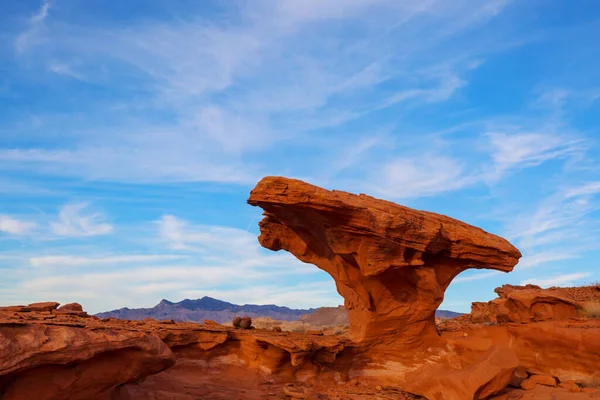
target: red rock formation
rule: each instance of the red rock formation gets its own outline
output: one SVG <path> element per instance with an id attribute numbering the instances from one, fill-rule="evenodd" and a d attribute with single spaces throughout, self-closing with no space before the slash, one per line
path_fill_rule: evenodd
<path id="1" fill-rule="evenodd" d="M 471 309 L 471 320 L 475 323 L 489 322 L 494 323 L 504 323 L 513 322 L 522 323 L 552 320 L 578 319 L 585 316 L 584 310 L 587 302 L 600 300 L 600 286 L 590 286 L 578 288 L 557 288 L 543 289 L 535 285 L 517 286 L 507 285 L 494 289 L 499 297 L 487 303 L 479 302 L 473 303 Z"/>
<path id="2" fill-rule="evenodd" d="M 465 348 L 482 351 L 494 345 L 507 347 L 513 350 L 519 359 L 519 364 L 529 372 L 534 374 L 551 375 L 558 378 L 562 381 L 567 380 L 589 383 L 600 381 L 600 374 L 598 370 L 598 360 L 600 360 L 600 319 L 590 320 L 548 321 L 522 324 L 518 323 L 501 324 L 493 326 L 475 325 L 468 326 L 463 325 L 461 330 L 443 332 L 443 337 L 450 341 L 456 349 Z"/>
<path id="3" fill-rule="evenodd" d="M 261 180 L 251 193 L 248 203 L 263 208 L 265 217 L 260 224 L 261 234 L 259 238 L 261 245 L 275 251 L 283 249 L 289 251 L 302 261 L 314 264 L 332 276 L 349 312 L 351 337 L 356 341 L 364 344 L 381 346 L 396 351 L 421 348 L 437 341 L 434 314 L 443 299 L 444 292 L 454 277 L 468 268 L 488 268 L 507 272 L 512 270 L 522 254 L 504 239 L 446 216 L 412 209 L 364 195 L 355 195 L 338 191 L 329 191 L 297 180 L 278 177 L 268 177 Z"/>
<path id="4" fill-rule="evenodd" d="M 83 321 L 96 321 L 90 318 L 84 318 L 55 310 L 59 303 L 46 303 L 22 307 L 16 312 L 14 307 L 0 310 L 0 397 L 4 400 L 94 399 L 120 385 L 161 371 L 171 366 L 175 361 L 169 347 L 156 335 L 143 332 L 121 329 L 90 329 Z"/>

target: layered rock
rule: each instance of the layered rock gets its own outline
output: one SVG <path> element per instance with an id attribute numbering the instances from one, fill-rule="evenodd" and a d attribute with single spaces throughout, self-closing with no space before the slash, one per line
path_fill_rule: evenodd
<path id="1" fill-rule="evenodd" d="M 443 299 L 444 292 L 454 277 L 468 268 L 486 268 L 507 272 L 512 270 L 522 254 L 504 239 L 462 222 L 439 214 L 415 210 L 369 196 L 326 190 L 297 180 L 278 177 L 267 177 L 260 181 L 250 195 L 248 203 L 263 208 L 265 217 L 260 223 L 260 244 L 272 250 L 287 250 L 304 262 L 311 263 L 327 272 L 334 278 L 338 292 L 343 296 L 350 320 L 350 333 L 353 340 L 366 345 L 382 346 L 395 351 L 427 347 L 437 341 L 434 314 Z"/>
<path id="2" fill-rule="evenodd" d="M 586 303 L 600 301 L 600 287 L 592 286 L 577 288 L 555 288 L 543 289 L 535 285 L 517 286 L 507 285 L 494 289 L 499 297 L 489 302 L 476 302 L 471 305 L 471 318 L 474 323 L 506 323 L 510 322 L 523 323 L 556 320 L 576 319 L 585 317 Z"/>
<path id="3" fill-rule="evenodd" d="M 315 377 L 345 349 L 345 340 L 335 336 L 316 336 L 292 333 L 277 333 L 258 330 L 238 330 L 220 325 L 206 325 L 149 319 L 145 321 L 127 321 L 110 318 L 102 319 L 82 315 L 77 306 L 70 305 L 62 310 L 57 309 L 58 303 L 45 303 L 26 306 L 4 307 L 0 309 L 0 397 L 4 400 L 106 400 L 160 398 L 184 398 L 190 385 L 199 386 L 196 398 L 214 399 L 225 398 L 227 393 L 243 390 L 237 385 L 242 375 L 248 390 L 254 385 L 257 390 L 257 399 L 266 396 L 260 385 L 263 380 L 279 377 L 287 382 Z M 213 393 L 216 385 L 222 390 L 225 397 Z"/>
<path id="4" fill-rule="evenodd" d="M 122 384 L 140 379 L 159 372 L 173 365 L 175 361 L 171 350 L 157 335 L 132 330 L 90 329 L 86 324 L 90 319 L 56 310 L 58 303 L 39 303 L 27 306 L 0 308 L 0 397 L 4 400 L 27 400 L 94 399 Z"/>

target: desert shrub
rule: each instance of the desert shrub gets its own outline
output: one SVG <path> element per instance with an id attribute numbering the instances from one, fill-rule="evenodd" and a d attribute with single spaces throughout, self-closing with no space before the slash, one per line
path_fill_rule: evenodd
<path id="1" fill-rule="evenodd" d="M 241 318 L 240 325 L 241 328 L 244 329 L 251 329 L 252 325 L 252 321 L 251 317 L 247 316 L 243 316 L 245 317 Z"/>
<path id="2" fill-rule="evenodd" d="M 594 301 L 589 301 L 584 304 L 583 307 L 585 315 L 589 318 L 600 318 L 600 300 L 592 300 Z"/>
<path id="3" fill-rule="evenodd" d="M 242 318 L 238 316 L 235 316 L 232 322 L 234 327 L 239 328 L 241 327 L 241 324 Z"/>

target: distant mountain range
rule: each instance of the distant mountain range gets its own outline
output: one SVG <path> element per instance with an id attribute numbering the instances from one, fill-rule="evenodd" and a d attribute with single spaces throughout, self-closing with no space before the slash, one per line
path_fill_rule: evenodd
<path id="1" fill-rule="evenodd" d="M 95 314 L 101 318 L 110 317 L 131 320 L 142 320 L 146 318 L 153 318 L 158 320 L 171 319 L 179 321 L 201 322 L 206 318 L 220 323 L 229 322 L 237 315 L 242 316 L 247 315 L 254 318 L 259 317 L 269 317 L 276 320 L 289 321 L 300 320 L 302 316 L 314 313 L 321 310 L 317 315 L 334 315 L 323 310 L 337 310 L 336 317 L 331 323 L 327 323 L 329 318 L 318 317 L 319 325 L 325 325 L 334 324 L 338 321 L 344 321 L 344 317 L 337 315 L 346 311 L 343 307 L 339 308 L 303 309 L 294 309 L 272 305 L 238 305 L 205 296 L 200 299 L 192 300 L 188 299 L 178 302 L 172 302 L 164 299 L 153 308 L 144 308 L 134 309 L 126 308 Z M 463 314 L 442 310 L 437 310 L 435 315 L 439 318 L 452 318 Z"/>
<path id="2" fill-rule="evenodd" d="M 176 303 L 163 299 L 159 304 L 152 308 L 143 308 L 137 309 L 123 308 L 97 314 L 100 318 L 112 317 L 120 319 L 141 320 L 146 318 L 165 319 L 172 319 L 178 321 L 202 322 L 205 318 L 221 323 L 230 321 L 237 315 L 246 315 L 252 317 L 269 317 L 278 320 L 289 321 L 298 320 L 302 315 L 314 313 L 317 309 L 293 309 L 272 305 L 238 305 L 205 296 L 200 299 L 193 300 L 187 299 Z"/>

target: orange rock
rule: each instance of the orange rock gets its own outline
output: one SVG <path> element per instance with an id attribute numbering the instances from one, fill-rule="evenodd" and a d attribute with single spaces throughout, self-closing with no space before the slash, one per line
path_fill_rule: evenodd
<path id="1" fill-rule="evenodd" d="M 312 330 L 307 330 L 306 333 L 312 335 L 323 335 L 323 332 L 322 331 Z"/>
<path id="2" fill-rule="evenodd" d="M 522 381 L 520 385 L 521 388 L 526 390 L 530 390 L 534 389 L 537 385 L 538 384 L 534 381 L 530 379 L 526 379 Z"/>
<path id="3" fill-rule="evenodd" d="M 248 203 L 263 208 L 265 217 L 260 223 L 260 244 L 274 251 L 286 249 L 302 261 L 314 264 L 332 276 L 349 312 L 350 325 L 349 334 L 352 339 L 370 346 L 387 346 L 393 341 L 396 351 L 420 348 L 438 341 L 433 314 L 443 300 L 443 293 L 454 277 L 468 268 L 488 268 L 510 272 L 521 256 L 520 252 L 504 239 L 462 222 L 442 215 L 416 210 L 367 196 L 327 190 L 297 180 L 278 177 L 268 177 L 261 180 L 251 192 Z"/>
<path id="4" fill-rule="evenodd" d="M 597 286 L 590 286 L 578 288 L 555 288 L 543 289 L 535 285 L 518 286 L 510 285 L 505 285 L 495 289 L 499 297 L 489 302 L 476 302 L 471 305 L 471 320 L 475 323 L 495 322 L 504 323 L 516 322 L 521 323 L 554 320 L 580 319 L 585 315 L 584 310 L 586 302 L 593 301 L 600 301 L 600 291 Z"/>
<path id="5" fill-rule="evenodd" d="M 557 385 L 556 379 L 552 376 L 548 375 L 531 375 L 529 379 L 534 382 L 541 385 L 549 386 L 553 387 Z"/>
<path id="6" fill-rule="evenodd" d="M 69 303 L 62 306 L 58 307 L 57 311 L 67 311 L 82 312 L 84 311 L 82 307 L 79 303 Z"/>
<path id="7" fill-rule="evenodd" d="M 21 308 L 22 309 L 18 311 L 25 312 L 46 312 L 54 310 L 58 307 L 60 303 L 54 302 L 42 302 L 40 303 L 33 303 Z"/>
<path id="8" fill-rule="evenodd" d="M 454 370 L 443 364 L 429 365 L 407 374 L 406 391 L 423 396 L 430 400 L 456 400 L 473 399 L 476 393 L 479 399 L 484 399 L 504 389 L 510 381 L 514 371 L 518 365 L 518 358 L 507 348 L 492 347 L 481 358 L 465 368 Z"/>
<path id="9" fill-rule="evenodd" d="M 510 385 L 518 388 L 523 380 L 527 379 L 528 375 L 524 367 L 520 366 L 516 368 L 511 379 L 510 384 Z"/>
<path id="10" fill-rule="evenodd" d="M 576 393 L 580 392 L 583 390 L 582 389 L 575 381 L 571 380 L 566 380 L 568 381 L 561 381 L 559 384 L 560 387 L 567 389 L 571 392 Z"/>
<path id="11" fill-rule="evenodd" d="M 171 351 L 159 337 L 145 332 L 105 329 L 88 329 L 79 326 L 66 326 L 64 321 L 59 325 L 50 325 L 46 323 L 33 323 L 17 325 L 0 323 L 0 343 L 0 390 L 3 400 L 43 400 L 68 398 L 74 400 L 94 399 L 119 385 L 157 373 L 173 365 L 175 361 Z"/>
<path id="12" fill-rule="evenodd" d="M 205 323 L 203 324 L 210 325 L 218 325 L 216 326 L 222 325 L 217 322 L 213 320 L 206 319 L 202 321 Z"/>

